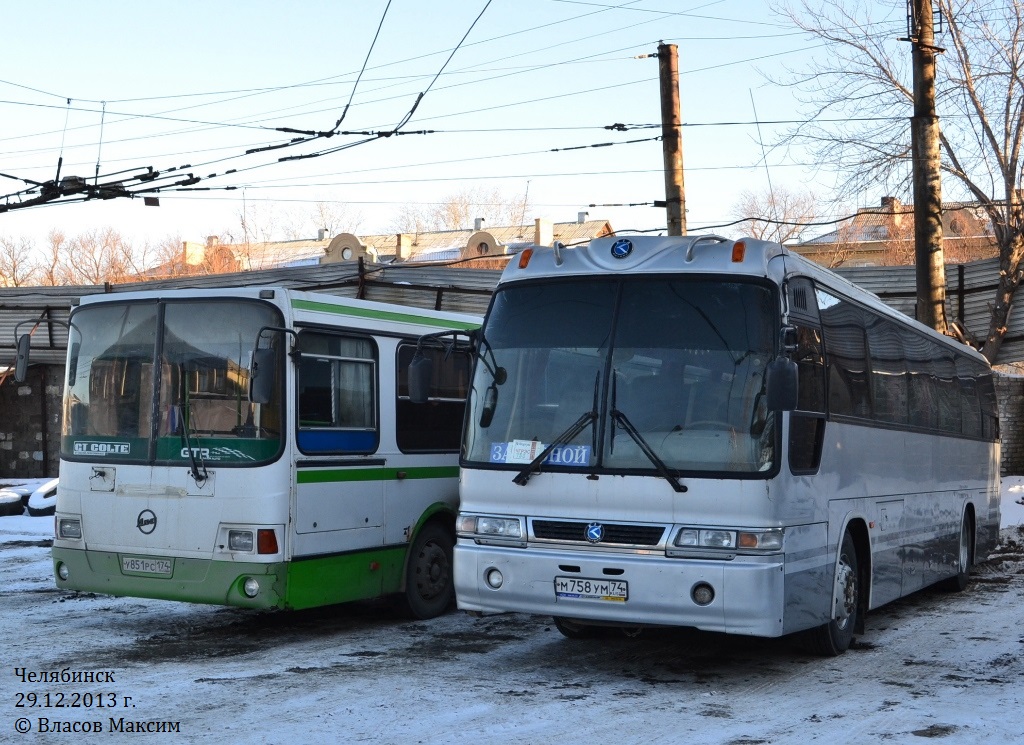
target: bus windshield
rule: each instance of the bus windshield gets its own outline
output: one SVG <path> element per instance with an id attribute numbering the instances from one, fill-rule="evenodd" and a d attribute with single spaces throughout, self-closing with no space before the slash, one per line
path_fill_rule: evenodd
<path id="1" fill-rule="evenodd" d="M 275 457 L 281 449 L 281 414 L 280 391 L 269 404 L 259 405 L 247 401 L 249 361 L 259 328 L 282 325 L 280 313 L 270 304 L 238 299 L 213 301 L 191 299 L 186 301 L 107 303 L 83 306 L 73 314 L 69 351 L 62 449 L 63 457 L 132 462 L 188 463 L 196 457 L 205 463 L 249 465 Z"/>
<path id="2" fill-rule="evenodd" d="M 540 470 L 556 467 L 615 472 L 651 472 L 665 467 L 676 473 L 767 474 L 775 465 L 776 437 L 773 415 L 767 411 L 764 388 L 766 366 L 772 356 L 780 322 L 776 292 L 769 285 L 742 280 L 659 278 L 593 278 L 508 286 L 498 290 L 484 328 L 471 395 L 464 454 L 465 462 L 519 468 L 534 461 L 552 444 Z"/>

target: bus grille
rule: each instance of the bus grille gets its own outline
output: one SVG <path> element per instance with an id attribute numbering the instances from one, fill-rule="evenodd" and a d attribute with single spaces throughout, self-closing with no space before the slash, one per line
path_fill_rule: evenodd
<path id="1" fill-rule="evenodd" d="M 604 530 L 604 536 L 600 543 L 605 544 L 617 544 L 655 546 L 659 544 L 665 531 L 663 526 L 654 526 L 602 523 Z M 532 524 L 534 537 L 547 540 L 587 542 L 586 534 L 589 523 L 585 522 L 534 520 Z"/>

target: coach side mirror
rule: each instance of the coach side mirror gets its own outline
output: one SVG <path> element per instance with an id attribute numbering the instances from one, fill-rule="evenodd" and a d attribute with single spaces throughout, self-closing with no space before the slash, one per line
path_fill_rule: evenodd
<path id="1" fill-rule="evenodd" d="M 20 383 L 25 381 L 29 363 L 31 339 L 31 335 L 27 334 L 23 334 L 17 340 L 17 353 L 15 367 L 15 380 Z"/>
<path id="2" fill-rule="evenodd" d="M 67 386 L 73 387 L 77 377 L 77 368 L 81 345 L 81 342 L 72 342 L 68 358 L 67 381 Z"/>
<path id="3" fill-rule="evenodd" d="M 408 388 L 410 401 L 419 404 L 426 403 L 428 399 L 432 380 L 433 362 L 431 358 L 423 353 L 421 349 L 417 349 L 408 367 Z"/>
<path id="4" fill-rule="evenodd" d="M 252 403 L 261 404 L 266 404 L 271 401 L 274 394 L 276 350 L 272 348 L 260 348 L 253 351 L 252 361 L 249 372 L 250 385 L 249 394 L 249 399 Z"/>
<path id="5" fill-rule="evenodd" d="M 769 411 L 791 411 L 797 408 L 798 394 L 798 368 L 796 363 L 784 357 L 778 357 L 770 362 L 767 367 L 766 379 L 767 407 Z"/>

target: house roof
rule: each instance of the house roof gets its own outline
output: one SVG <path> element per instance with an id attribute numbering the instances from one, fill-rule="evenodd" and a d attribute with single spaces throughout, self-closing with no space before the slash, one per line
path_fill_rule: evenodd
<path id="1" fill-rule="evenodd" d="M 880 207 L 860 208 L 853 219 L 830 232 L 797 244 L 796 248 L 843 243 L 860 243 L 908 238 L 913 236 L 913 204 L 903 204 L 898 200 L 886 201 L 893 198 L 884 198 Z M 993 236 L 990 222 L 978 202 L 944 202 L 942 208 L 942 223 L 944 236 L 954 238 L 983 238 Z M 904 222 L 907 227 L 901 231 Z"/>
<path id="2" fill-rule="evenodd" d="M 307 239 L 267 242 L 186 244 L 185 252 L 198 250 L 228 252 L 235 258 L 237 269 L 253 271 L 282 267 L 313 265 L 322 263 L 333 237 L 321 239 Z M 431 231 L 404 234 L 409 254 L 405 261 L 451 261 L 465 258 L 470 239 L 479 231 L 475 229 Z M 551 223 L 552 239 L 568 245 L 613 233 L 612 227 L 607 220 L 587 220 L 582 222 Z M 536 225 L 486 227 L 482 229 L 490 234 L 504 250 L 499 252 L 503 256 L 517 253 L 525 248 L 536 245 Z M 355 236 L 380 261 L 394 261 L 399 254 L 399 234 L 392 233 Z"/>

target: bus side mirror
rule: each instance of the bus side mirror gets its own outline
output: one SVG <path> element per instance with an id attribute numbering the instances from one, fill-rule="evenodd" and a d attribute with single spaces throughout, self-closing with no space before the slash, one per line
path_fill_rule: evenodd
<path id="1" fill-rule="evenodd" d="M 769 411 L 791 411 L 796 409 L 798 400 L 798 368 L 796 363 L 784 357 L 778 357 L 770 362 L 767 367 L 766 378 L 767 406 Z"/>
<path id="2" fill-rule="evenodd" d="M 31 334 L 22 334 L 17 341 L 17 351 L 15 367 L 15 381 L 20 383 L 26 380 L 30 354 Z"/>
<path id="3" fill-rule="evenodd" d="M 419 404 L 426 403 L 429 397 L 430 387 L 432 380 L 432 359 L 418 349 L 409 364 L 407 373 L 408 377 L 408 388 L 410 401 Z"/>
<path id="4" fill-rule="evenodd" d="M 249 399 L 252 403 L 261 404 L 268 404 L 273 398 L 275 377 L 274 373 L 277 354 L 273 348 L 262 348 L 254 350 L 249 373 L 250 384 Z"/>

